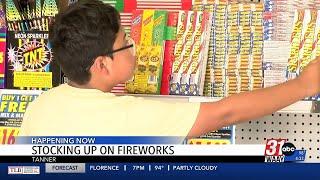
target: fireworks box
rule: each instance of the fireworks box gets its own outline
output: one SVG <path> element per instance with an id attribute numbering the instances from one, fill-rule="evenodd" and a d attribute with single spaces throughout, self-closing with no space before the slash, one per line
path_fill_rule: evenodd
<path id="1" fill-rule="evenodd" d="M 301 48 L 299 54 L 299 72 L 301 72 L 309 63 L 312 59 L 312 51 L 314 44 L 315 31 L 317 16 L 317 11 L 315 10 L 305 10 L 305 14 L 304 19 L 302 34 Z"/>
<path id="2" fill-rule="evenodd" d="M 165 33 L 167 22 L 167 11 L 149 10 L 138 10 L 133 12 L 132 21 L 131 32 L 131 36 L 136 43 L 137 47 L 137 61 L 136 68 L 133 79 L 126 83 L 126 88 L 129 93 L 154 94 L 160 94 L 161 81 L 162 71 L 163 55 L 164 47 Z"/>
<path id="3" fill-rule="evenodd" d="M 200 139 L 194 138 L 196 139 L 189 139 L 187 142 L 187 144 L 192 145 L 229 145 L 233 143 L 230 140 L 226 139 L 206 139 L 204 138 Z"/>
<path id="4" fill-rule="evenodd" d="M 211 26 L 212 20 L 212 14 L 205 12 L 190 11 L 186 12 L 184 11 L 180 11 L 179 14 L 177 32 L 177 43 L 175 47 L 175 59 L 173 63 L 172 73 L 172 77 L 170 83 L 170 94 L 177 95 L 198 96 L 203 94 L 203 90 L 205 77 L 205 72 L 207 60 L 209 44 Z"/>
<path id="5" fill-rule="evenodd" d="M 209 68 L 207 66 L 206 83 L 205 81 L 206 94 L 212 96 L 212 89 L 214 97 L 222 97 L 241 92 L 257 89 L 262 87 L 262 68 L 263 46 L 263 4 L 247 3 L 235 3 L 215 2 L 212 12 L 214 16 L 213 23 L 212 39 L 211 37 L 213 51 L 210 55 L 208 61 L 208 65 L 213 67 L 213 76 Z"/>
<path id="6" fill-rule="evenodd" d="M 318 10 L 317 14 L 317 18 L 315 30 L 314 36 L 313 40 L 314 39 L 313 47 L 312 51 L 312 55 L 311 59 L 315 59 L 315 58 L 320 56 L 320 10 Z"/>
<path id="7" fill-rule="evenodd" d="M 178 17 L 179 13 L 177 12 L 169 12 L 168 15 L 167 30 L 165 46 L 164 58 L 163 67 L 162 77 L 161 88 L 161 95 L 169 95 L 170 83 L 171 74 L 172 70 L 172 65 L 175 58 L 174 52 L 176 43 L 177 43 L 176 38 L 176 34 L 178 22 Z"/>
<path id="8" fill-rule="evenodd" d="M 49 24 L 53 21 L 54 17 L 59 11 L 58 7 L 62 8 L 66 4 L 66 0 L 56 1 L 58 0 L 41 0 L 27 1 L 9 0 L 5 1 L 6 10 L 6 14 L 8 27 L 8 31 L 49 31 Z"/>
<path id="9" fill-rule="evenodd" d="M 315 58 L 320 56 L 320 10 L 318 10 L 317 15 L 316 25 L 315 29 L 314 38 L 313 37 L 314 41 L 311 55 L 311 60 L 314 60 Z M 308 99 L 312 100 L 315 100 L 320 101 L 320 95 L 315 96 Z"/>
<path id="10" fill-rule="evenodd" d="M 48 41 L 49 37 L 49 25 L 54 21 L 54 17 L 59 11 L 61 9 L 65 8 L 68 4 L 68 0 L 55 1 L 57 0 L 43 0 L 27 1 L 7 0 L 4 2 L 6 9 L 6 15 L 8 27 L 7 39 L 6 56 L 7 65 L 6 68 L 7 75 L 6 80 L 6 88 L 15 89 L 36 89 L 45 90 L 51 88 L 60 84 L 61 80 L 61 71 L 57 64 L 54 63 L 52 51 Z"/>
<path id="11" fill-rule="evenodd" d="M 52 51 L 50 46 L 48 42 L 48 32 L 14 32 L 10 31 L 8 35 L 7 58 L 7 88 L 12 89 L 38 89 L 42 90 L 50 88 L 57 86 L 60 82 L 60 70 L 56 64 L 52 63 L 53 57 Z"/>
<path id="12" fill-rule="evenodd" d="M 5 88 L 5 62 L 6 44 L 6 32 L 7 32 L 5 16 L 4 10 L 2 4 L 0 4 L 0 88 Z"/>
<path id="13" fill-rule="evenodd" d="M 195 138 L 187 139 L 186 142 L 187 144 L 194 145 L 228 145 L 233 143 L 234 133 L 234 127 L 232 126 L 227 126 L 229 127 L 225 127 L 219 130 L 213 131 L 199 137 Z"/>
<path id="14" fill-rule="evenodd" d="M 187 93 L 188 86 L 186 70 L 188 64 L 188 60 L 190 56 L 191 48 L 193 42 L 191 40 L 195 27 L 195 14 L 193 11 L 183 12 L 185 11 L 180 11 L 179 13 L 177 33 L 177 43 L 175 47 L 175 59 L 173 63 L 173 67 L 172 78 L 170 82 L 170 94 L 179 95 L 185 93 Z M 184 78 L 184 80 L 182 83 L 182 78 Z M 186 95 L 188 94 L 183 94 Z"/>
<path id="15" fill-rule="evenodd" d="M 294 23 L 294 28 L 292 33 L 291 44 L 290 56 L 288 62 L 288 79 L 292 79 L 296 77 L 297 76 L 298 64 L 300 47 L 302 32 L 304 16 L 304 11 L 302 10 L 298 10 L 295 12 Z"/>

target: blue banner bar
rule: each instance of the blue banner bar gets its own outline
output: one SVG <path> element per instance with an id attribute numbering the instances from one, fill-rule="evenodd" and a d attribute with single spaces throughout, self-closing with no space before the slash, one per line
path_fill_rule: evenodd
<path id="1" fill-rule="evenodd" d="M 16 143 L 14 144 L 182 144 L 184 141 L 185 137 L 169 136 L 55 136 L 45 137 L 37 136 L 35 137 L 17 137 L 16 139 Z"/>
<path id="2" fill-rule="evenodd" d="M 192 177 L 197 176 L 214 178 L 256 179 L 262 180 L 263 179 L 275 179 L 290 178 L 290 180 L 299 179 L 320 179 L 320 173 L 318 172 L 320 168 L 320 164 L 290 163 L 275 164 L 257 163 L 175 163 L 88 163 L 86 164 L 72 163 L 70 164 L 0 164 L 0 177 L 12 177 L 37 178 L 41 179 L 46 177 L 46 180 L 51 179 L 60 179 L 60 177 L 64 179 L 71 177 L 76 178 L 87 177 L 101 177 L 99 178 L 116 176 L 120 177 L 127 176 L 136 177 L 138 176 L 151 178 L 152 177 L 160 177 L 164 178 L 181 176 L 179 177 Z M 32 167 L 37 171 L 37 166 L 40 171 L 38 175 L 26 174 L 19 174 L 21 172 L 27 168 L 29 173 L 32 172 Z M 11 174 L 8 175 L 9 170 Z M 61 173 L 62 170 L 65 173 Z M 71 173 L 67 171 L 73 171 Z M 17 174 L 12 174 L 16 172 Z"/>

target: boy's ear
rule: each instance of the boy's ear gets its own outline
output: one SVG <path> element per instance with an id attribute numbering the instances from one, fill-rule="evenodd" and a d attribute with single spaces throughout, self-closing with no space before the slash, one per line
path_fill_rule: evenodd
<path id="1" fill-rule="evenodd" d="M 100 56 L 96 58 L 92 68 L 93 68 L 93 70 L 97 72 L 110 74 L 112 71 L 113 61 L 110 57 L 104 56 Z"/>

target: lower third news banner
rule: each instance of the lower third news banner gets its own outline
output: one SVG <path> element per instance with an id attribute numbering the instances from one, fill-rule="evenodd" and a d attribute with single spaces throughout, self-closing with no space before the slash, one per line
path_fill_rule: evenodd
<path id="1" fill-rule="evenodd" d="M 230 162 L 264 162 L 264 146 L 258 145 L 238 146 L 240 145 L 229 145 L 213 146 L 187 145 L 183 144 L 184 139 L 179 137 L 122 137 L 100 137 L 20 137 L 16 138 L 16 144 L 12 145 L 4 146 L 0 149 L 1 162 L 10 163 L 68 163 L 72 162 L 77 163 L 102 162 L 139 162 L 143 163 L 154 162 Z"/>
<path id="2" fill-rule="evenodd" d="M 266 145 L 187 145 L 182 143 L 186 140 L 178 137 L 102 137 L 17 137 L 14 145 L 4 145 L 0 146 L 0 175 L 4 167 L 7 175 L 13 175 L 65 174 L 84 174 L 82 173 L 113 175 L 121 174 L 126 175 L 138 174 L 140 173 L 153 175 L 160 174 L 199 174 L 214 175 L 218 173 L 227 173 L 231 171 L 240 171 L 246 167 L 251 169 L 256 168 L 276 168 L 269 164 L 276 164 L 278 168 L 290 165 L 297 165 L 303 163 L 291 163 L 294 162 L 303 162 L 306 154 L 306 150 L 297 150 L 293 144 L 283 139 L 267 140 Z M 233 169 L 238 164 L 242 168 Z M 283 164 L 282 162 L 292 162 Z"/>

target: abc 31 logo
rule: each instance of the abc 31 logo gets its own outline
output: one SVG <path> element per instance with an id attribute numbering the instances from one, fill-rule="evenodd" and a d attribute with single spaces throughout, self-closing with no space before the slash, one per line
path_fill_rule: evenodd
<path id="1" fill-rule="evenodd" d="M 265 156 L 289 156 L 293 155 L 296 149 L 296 148 L 292 143 L 288 142 L 286 142 L 286 139 L 268 139 L 266 145 L 265 152 Z"/>

